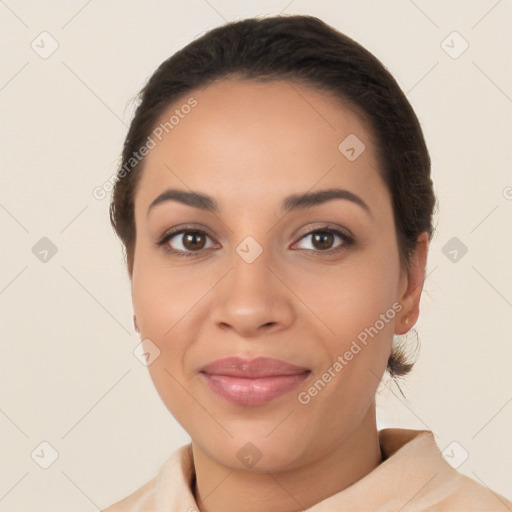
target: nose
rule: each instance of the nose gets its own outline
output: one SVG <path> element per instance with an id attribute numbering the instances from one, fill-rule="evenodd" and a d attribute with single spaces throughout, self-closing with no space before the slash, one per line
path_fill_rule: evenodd
<path id="1" fill-rule="evenodd" d="M 292 300 L 293 295 L 275 270 L 269 266 L 270 262 L 264 250 L 259 257 L 250 264 L 235 253 L 232 260 L 232 269 L 218 285 L 211 315 L 213 321 L 217 327 L 226 331 L 232 331 L 242 337 L 251 338 L 288 328 L 294 322 L 295 312 Z"/>

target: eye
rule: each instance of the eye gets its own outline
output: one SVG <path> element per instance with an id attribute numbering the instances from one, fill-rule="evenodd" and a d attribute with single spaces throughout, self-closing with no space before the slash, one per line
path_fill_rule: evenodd
<path id="1" fill-rule="evenodd" d="M 322 227 L 306 234 L 300 239 L 303 240 L 310 239 L 309 247 L 302 247 L 302 249 L 311 250 L 316 253 L 331 254 L 347 249 L 353 242 L 353 240 L 351 236 L 337 229 L 326 227 Z M 337 245 L 333 245 L 337 239 L 341 242 Z"/>
<path id="2" fill-rule="evenodd" d="M 181 227 L 166 233 L 156 245 L 161 247 L 167 252 L 175 255 L 188 257 L 197 255 L 207 249 L 215 247 L 210 236 L 205 231 L 195 228 Z M 298 247 L 319 254 L 326 255 L 339 252 L 346 249 L 353 244 L 353 238 L 348 234 L 338 229 L 331 228 L 326 226 L 307 233 L 301 237 L 301 241 L 311 238 L 310 247 Z M 339 241 L 338 245 L 334 245 L 336 240 Z M 170 243 L 173 239 L 177 239 L 172 244 Z"/>
<path id="3" fill-rule="evenodd" d="M 165 251 L 172 253 L 178 256 L 193 256 L 197 253 L 215 246 L 212 244 L 207 246 L 207 241 L 211 239 L 207 233 L 201 230 L 185 228 L 181 228 L 170 232 L 167 232 L 157 244 L 157 245 L 162 247 Z M 172 246 L 170 243 L 172 239 L 176 239 Z"/>

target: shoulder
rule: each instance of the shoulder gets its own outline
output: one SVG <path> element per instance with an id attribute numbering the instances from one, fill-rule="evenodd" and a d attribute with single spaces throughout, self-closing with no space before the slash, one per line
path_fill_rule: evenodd
<path id="1" fill-rule="evenodd" d="M 512 502 L 481 483 L 453 468 L 443 456 L 431 431 L 417 431 L 405 429 L 391 428 L 379 432 L 383 455 L 389 458 L 382 465 L 386 472 L 388 479 L 395 479 L 399 487 L 414 491 L 412 501 L 408 490 L 404 496 L 410 507 L 413 502 L 416 510 L 435 512 L 464 512 L 507 511 L 512 512 Z M 392 493 L 400 492 L 398 486 Z"/>
<path id="2" fill-rule="evenodd" d="M 190 488 L 190 483 L 194 470 L 191 443 L 180 447 L 170 456 L 164 462 L 155 476 L 136 491 L 99 512 L 155 512 L 158 506 L 165 505 L 165 510 L 172 510 L 183 503 L 187 503 L 193 500 Z"/>
<path id="3" fill-rule="evenodd" d="M 512 511 L 512 502 L 484 485 L 457 471 L 453 470 L 451 477 L 439 485 L 438 489 L 435 493 L 436 497 L 435 510 L 448 510 L 456 512 L 471 512 Z"/>
<path id="4" fill-rule="evenodd" d="M 153 499 L 155 491 L 157 477 L 155 477 L 149 481 L 130 495 L 102 510 L 99 512 L 149 512 L 154 510 L 154 501 Z"/>

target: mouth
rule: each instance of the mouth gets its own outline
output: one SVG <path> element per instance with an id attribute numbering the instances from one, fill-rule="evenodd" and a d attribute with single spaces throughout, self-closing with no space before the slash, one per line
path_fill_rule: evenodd
<path id="1" fill-rule="evenodd" d="M 260 357 L 252 360 L 248 360 L 237 357 L 231 357 L 218 360 L 204 367 L 200 373 L 210 389 L 227 401 L 235 405 L 256 406 L 265 404 L 289 392 L 301 384 L 312 373 L 309 369 L 293 365 L 281 360 Z"/>

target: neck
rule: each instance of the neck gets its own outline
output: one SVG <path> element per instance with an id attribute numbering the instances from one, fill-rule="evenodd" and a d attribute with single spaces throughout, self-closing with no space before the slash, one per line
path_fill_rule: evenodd
<path id="1" fill-rule="evenodd" d="M 312 506 L 352 485 L 376 468 L 382 461 L 375 415 L 375 404 L 373 403 L 360 425 L 347 437 L 318 459 L 286 471 L 261 473 L 234 470 L 219 464 L 193 443 L 193 453 L 196 475 L 194 492 L 200 512 L 296 512 Z"/>

